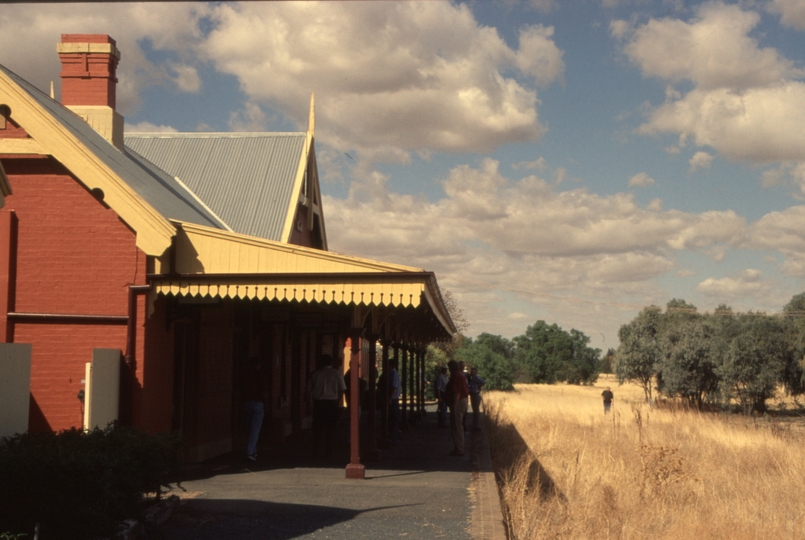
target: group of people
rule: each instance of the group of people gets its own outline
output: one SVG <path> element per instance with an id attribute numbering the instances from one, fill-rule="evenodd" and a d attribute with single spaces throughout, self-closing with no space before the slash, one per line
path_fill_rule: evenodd
<path id="1" fill-rule="evenodd" d="M 472 430 L 480 430 L 481 390 L 485 383 L 474 367 L 466 374 L 464 363 L 451 360 L 446 367 L 442 367 L 436 381 L 438 404 L 438 422 L 440 427 L 450 426 L 454 445 L 451 455 L 463 455 L 468 403 L 472 409 Z M 341 370 L 334 367 L 332 356 L 326 354 L 321 357 L 318 368 L 308 378 L 307 392 L 313 403 L 312 416 L 313 454 L 320 456 L 331 456 L 334 450 L 336 426 L 338 422 L 342 400 L 348 388 Z M 255 358 L 250 360 L 248 368 L 242 379 L 241 392 L 248 421 L 249 432 L 246 451 L 248 460 L 257 460 L 257 444 L 268 399 L 268 385 L 259 360 Z M 378 380 L 378 400 L 388 400 L 389 408 L 388 436 L 393 447 L 398 443 L 400 428 L 400 411 L 399 398 L 403 389 L 396 359 L 390 359 L 388 373 L 383 373 Z M 450 414 L 449 425 L 447 418 L 449 408 Z"/>
<path id="2" fill-rule="evenodd" d="M 464 434 L 467 430 L 466 417 L 469 403 L 472 408 L 473 430 L 480 431 L 480 423 L 481 389 L 486 382 L 478 375 L 477 368 L 472 367 L 468 375 L 465 371 L 464 362 L 449 360 L 447 367 L 442 367 L 436 382 L 438 405 L 437 413 L 439 427 L 450 427 L 453 440 L 453 449 L 450 454 L 456 456 L 464 455 Z M 448 408 L 450 412 L 450 418 L 449 425 L 447 420 Z"/>

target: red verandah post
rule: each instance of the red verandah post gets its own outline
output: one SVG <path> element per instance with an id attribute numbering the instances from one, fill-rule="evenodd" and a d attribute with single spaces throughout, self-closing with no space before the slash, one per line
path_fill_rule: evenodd
<path id="1" fill-rule="evenodd" d="M 346 468 L 346 479 L 365 479 L 365 469 L 360 460 L 360 447 L 359 432 L 360 428 L 358 411 L 359 407 L 360 394 L 359 387 L 360 351 L 361 353 L 360 341 L 363 328 L 352 328 L 350 332 L 351 347 L 350 370 L 350 432 L 351 438 L 350 449 L 351 459 Z"/>

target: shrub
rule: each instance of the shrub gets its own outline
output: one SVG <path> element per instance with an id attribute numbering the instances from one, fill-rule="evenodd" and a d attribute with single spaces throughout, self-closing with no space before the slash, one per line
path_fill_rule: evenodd
<path id="1" fill-rule="evenodd" d="M 75 428 L 58 433 L 23 434 L 4 439 L 0 451 L 0 530 L 31 533 L 38 522 L 42 538 L 79 539 L 111 536 L 118 524 L 124 519 L 139 516 L 143 494 L 159 494 L 176 462 L 176 438 L 171 436 L 148 436 L 129 429 L 108 429 L 85 433 Z"/>

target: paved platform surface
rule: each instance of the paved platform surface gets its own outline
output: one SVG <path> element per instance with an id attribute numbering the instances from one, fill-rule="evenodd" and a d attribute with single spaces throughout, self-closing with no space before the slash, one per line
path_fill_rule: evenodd
<path id="1" fill-rule="evenodd" d="M 186 472 L 187 478 L 171 491 L 182 496 L 181 505 L 170 520 L 149 534 L 149 539 L 210 540 L 226 539 L 253 540 L 305 538 L 316 539 L 382 539 L 386 538 L 437 539 L 475 539 L 506 540 L 501 510 L 484 431 L 467 433 L 467 452 L 461 457 L 449 456 L 452 445 L 449 430 L 436 427 L 435 413 L 429 412 L 426 418 L 409 427 L 396 448 L 382 451 L 380 461 L 366 464 L 365 480 L 345 480 L 345 467 L 348 462 L 348 446 L 345 433 L 334 458 L 309 458 L 304 436 L 255 463 L 228 457 Z"/>

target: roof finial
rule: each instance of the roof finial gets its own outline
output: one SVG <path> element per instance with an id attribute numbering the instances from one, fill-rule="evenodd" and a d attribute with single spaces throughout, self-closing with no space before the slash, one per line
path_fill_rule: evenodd
<path id="1" fill-rule="evenodd" d="M 308 130 L 311 134 L 311 136 L 315 136 L 315 124 L 314 101 L 314 92 L 311 92 L 310 104 L 309 121 Z"/>

